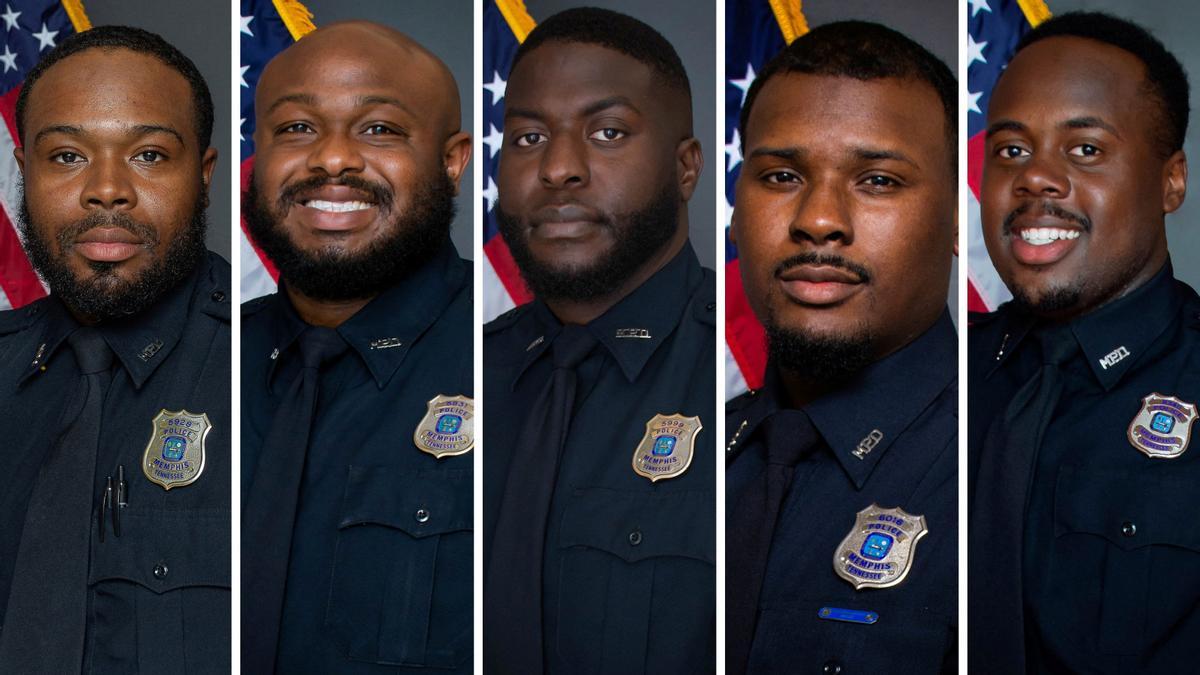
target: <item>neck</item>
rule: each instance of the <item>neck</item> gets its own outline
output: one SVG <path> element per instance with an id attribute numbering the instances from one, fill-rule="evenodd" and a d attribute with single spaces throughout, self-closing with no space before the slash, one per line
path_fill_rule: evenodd
<path id="1" fill-rule="evenodd" d="M 338 301 L 320 300 L 309 297 L 289 286 L 285 286 L 285 291 L 294 308 L 302 320 L 311 325 L 332 328 L 336 328 L 354 315 L 373 299 L 374 295 L 368 298 Z"/>
<path id="2" fill-rule="evenodd" d="M 567 300 L 551 298 L 542 299 L 558 320 L 564 324 L 586 325 L 601 316 L 644 283 L 675 257 L 682 249 L 688 238 L 688 228 L 685 220 L 680 225 L 672 239 L 614 291 L 603 296 L 584 300 Z"/>

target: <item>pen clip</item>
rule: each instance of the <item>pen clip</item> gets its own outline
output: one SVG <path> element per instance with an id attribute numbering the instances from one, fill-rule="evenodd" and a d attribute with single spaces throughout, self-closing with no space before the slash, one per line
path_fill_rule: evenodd
<path id="1" fill-rule="evenodd" d="M 119 465 L 118 470 L 116 501 L 112 516 L 115 537 L 121 537 L 121 512 L 127 504 L 127 487 L 124 476 L 124 470 L 123 465 Z"/>
<path id="2" fill-rule="evenodd" d="M 113 484 L 112 477 L 108 476 L 106 480 L 106 485 L 103 491 L 98 517 L 99 533 L 99 541 L 104 543 L 105 537 L 106 525 L 105 521 L 106 511 L 112 507 L 113 491 Z"/>

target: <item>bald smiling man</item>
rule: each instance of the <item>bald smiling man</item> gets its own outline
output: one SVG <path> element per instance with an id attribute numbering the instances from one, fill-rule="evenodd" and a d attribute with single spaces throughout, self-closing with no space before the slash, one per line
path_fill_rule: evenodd
<path id="1" fill-rule="evenodd" d="M 280 269 L 279 293 L 248 302 L 242 308 L 242 671 L 248 673 L 395 673 L 398 669 L 437 668 L 441 672 L 470 672 L 472 637 L 472 450 L 474 446 L 470 270 L 449 241 L 454 196 L 470 158 L 471 137 L 460 129 L 461 109 L 454 77 L 440 60 L 408 37 L 381 25 L 353 22 L 330 25 L 307 36 L 268 63 L 256 89 L 256 166 L 243 205 L 251 235 Z"/>

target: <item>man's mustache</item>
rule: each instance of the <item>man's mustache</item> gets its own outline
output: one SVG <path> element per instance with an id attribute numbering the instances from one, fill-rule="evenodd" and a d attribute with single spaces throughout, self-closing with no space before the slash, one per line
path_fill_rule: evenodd
<path id="1" fill-rule="evenodd" d="M 145 246 L 153 248 L 159 244 L 159 235 L 157 230 L 151 226 L 135 220 L 126 213 L 122 212 L 102 211 L 94 211 L 85 218 L 69 225 L 60 231 L 56 237 L 60 247 L 63 251 L 73 245 L 80 236 L 93 229 L 100 228 L 118 228 L 126 230 L 136 236 Z"/>
<path id="2" fill-rule="evenodd" d="M 1065 221 L 1072 222 L 1080 226 L 1084 232 L 1092 232 L 1092 222 L 1088 217 L 1071 212 L 1048 200 L 1037 202 L 1030 201 L 1022 204 L 1007 215 L 1003 222 L 1002 234 L 1007 235 L 1011 234 L 1012 227 L 1015 219 L 1030 212 L 1036 206 L 1039 210 L 1038 215 L 1048 215 Z"/>
<path id="3" fill-rule="evenodd" d="M 281 212 L 285 212 L 292 206 L 298 203 L 300 195 L 316 190 L 328 185 L 337 185 L 349 187 L 369 195 L 371 199 L 382 212 L 390 211 L 394 198 L 394 194 L 387 186 L 352 175 L 334 177 L 317 175 L 291 183 L 283 187 L 277 202 Z"/>
<path id="4" fill-rule="evenodd" d="M 872 277 L 868 270 L 863 266 L 837 255 L 829 254 L 821 254 L 814 252 L 808 252 L 789 257 L 778 264 L 774 270 L 774 274 L 777 278 L 790 269 L 804 265 L 823 265 L 847 270 L 857 276 L 861 282 L 866 283 L 870 282 Z"/>

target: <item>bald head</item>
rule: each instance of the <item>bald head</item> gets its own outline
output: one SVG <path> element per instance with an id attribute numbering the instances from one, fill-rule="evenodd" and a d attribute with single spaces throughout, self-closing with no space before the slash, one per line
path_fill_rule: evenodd
<path id="1" fill-rule="evenodd" d="M 264 70 L 257 86 L 255 105 L 259 120 L 284 98 L 311 97 L 338 92 L 360 92 L 364 83 L 373 83 L 373 98 L 390 98 L 426 118 L 439 132 L 444 140 L 461 129 L 461 111 L 457 85 L 449 68 L 436 56 L 408 36 L 392 28 L 365 21 L 347 21 L 328 25 L 309 34 L 272 59 Z M 314 85 L 336 86 L 332 89 L 318 90 Z"/>

